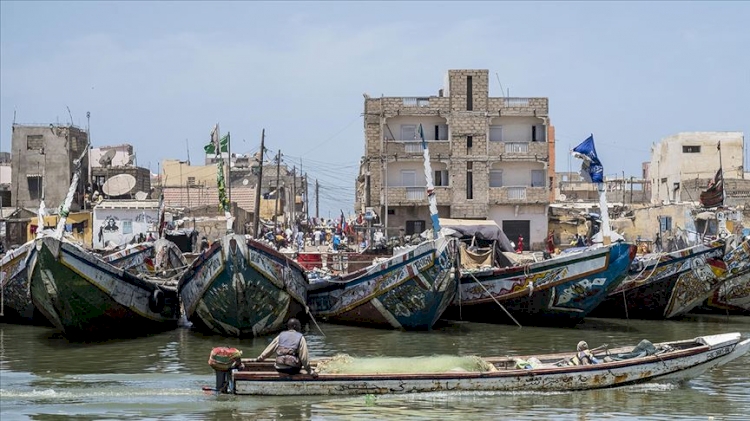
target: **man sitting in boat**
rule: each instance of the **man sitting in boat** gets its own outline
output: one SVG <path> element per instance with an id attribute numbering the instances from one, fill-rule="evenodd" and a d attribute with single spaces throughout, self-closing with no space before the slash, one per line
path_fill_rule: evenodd
<path id="1" fill-rule="evenodd" d="M 296 318 L 290 318 L 287 323 L 288 330 L 281 333 L 274 339 L 255 361 L 261 362 L 275 352 L 276 353 L 275 368 L 278 372 L 292 375 L 300 373 L 303 367 L 307 373 L 317 377 L 317 373 L 313 372 L 310 367 L 308 356 L 308 351 L 306 341 L 301 332 L 301 323 Z"/>
<path id="2" fill-rule="evenodd" d="M 593 355 L 589 349 L 587 343 L 584 341 L 580 341 L 577 346 L 577 352 L 575 356 L 570 360 L 570 365 L 584 365 L 597 364 L 601 362 L 600 360 L 593 356 Z"/>

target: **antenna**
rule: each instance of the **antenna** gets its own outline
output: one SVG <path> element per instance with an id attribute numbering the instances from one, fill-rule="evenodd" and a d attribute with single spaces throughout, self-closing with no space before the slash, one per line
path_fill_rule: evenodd
<path id="1" fill-rule="evenodd" d="M 189 148 L 188 140 L 186 137 L 186 141 L 187 157 L 187 164 L 190 165 L 190 161 Z"/>
<path id="2" fill-rule="evenodd" d="M 501 90 L 501 96 L 505 96 L 508 97 L 509 95 L 509 88 L 508 91 L 508 95 L 505 95 L 505 91 L 506 92 L 500 80 L 499 75 L 496 71 L 496 77 Z"/>
<path id="3" fill-rule="evenodd" d="M 73 119 L 72 114 L 69 107 L 66 104 L 66 108 L 68 112 L 70 119 L 70 126 L 74 125 L 73 124 Z"/>

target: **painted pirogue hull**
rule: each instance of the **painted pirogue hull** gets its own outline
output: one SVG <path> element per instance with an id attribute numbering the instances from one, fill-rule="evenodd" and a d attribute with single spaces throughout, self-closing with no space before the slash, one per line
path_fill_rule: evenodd
<path id="1" fill-rule="evenodd" d="M 178 287 L 187 317 L 197 329 L 227 336 L 246 337 L 268 334 L 281 330 L 288 318 L 294 317 L 304 321 L 306 317 L 305 306 L 307 281 L 303 269 L 293 261 L 278 252 L 252 240 L 248 243 L 243 235 L 230 234 L 217 241 L 196 259 L 182 276 Z"/>
<path id="2" fill-rule="evenodd" d="M 750 238 L 727 253 L 724 259 L 727 269 L 725 280 L 707 300 L 703 307 L 713 311 L 719 311 L 723 313 L 750 313 Z"/>
<path id="3" fill-rule="evenodd" d="M 558 366 L 550 362 L 571 359 L 571 354 L 559 354 L 536 356 L 545 364 L 541 367 L 530 369 L 518 369 L 513 358 L 486 358 L 487 362 L 495 365 L 496 371 L 386 374 L 319 374 L 317 378 L 304 374 L 292 376 L 282 375 L 274 371 L 270 363 L 246 363 L 246 371 L 233 371 L 234 393 L 241 395 L 350 395 L 373 394 L 400 394 L 426 392 L 473 391 L 517 391 L 528 392 L 569 391 L 617 387 L 653 381 L 668 382 L 684 381 L 698 376 L 710 369 L 727 363 L 747 353 L 750 348 L 750 339 L 742 341 L 739 332 L 699 337 L 690 341 L 672 342 L 654 345 L 666 350 L 660 354 L 590 365 L 568 366 Z M 528 360 L 531 356 L 523 356 L 518 359 Z"/>
<path id="4" fill-rule="evenodd" d="M 36 308 L 56 327 L 70 339 L 83 340 L 103 338 L 136 336 L 176 327 L 180 312 L 176 288 L 166 282 L 138 277 L 112 265 L 75 245 L 52 237 L 43 237 L 35 240 L 36 254 L 29 260 L 31 298 Z"/>
<path id="5" fill-rule="evenodd" d="M 454 297 L 456 290 L 455 270 L 457 247 L 456 239 L 440 238 L 424 242 L 414 249 L 363 269 L 335 279 L 311 284 L 308 294 L 308 304 L 313 315 L 330 322 L 362 326 L 385 327 L 409 330 L 429 330 L 441 316 Z"/>
<path id="6" fill-rule="evenodd" d="M 746 271 L 727 280 L 718 288 L 714 292 L 707 300 L 705 304 L 701 307 L 701 311 L 714 312 L 725 314 L 750 314 L 750 271 Z"/>
<path id="7" fill-rule="evenodd" d="M 688 248 L 634 262 L 625 281 L 608 296 L 606 300 L 591 313 L 592 317 L 635 318 L 642 319 L 667 319 L 682 316 L 703 302 L 720 284 L 726 272 L 726 266 L 723 261 L 725 242 L 720 240 L 709 244 L 701 244 Z"/>
<path id="8" fill-rule="evenodd" d="M 0 262 L 0 288 L 2 288 L 2 301 L 3 315 L 0 321 L 14 323 L 35 323 L 46 324 L 46 318 L 36 311 L 30 297 L 27 266 L 29 255 L 36 253 L 32 241 L 6 253 Z"/>
<path id="9" fill-rule="evenodd" d="M 446 318 L 479 321 L 489 323 L 513 323 L 512 319 L 499 307 L 498 302 L 522 325 L 536 325 L 569 326 L 578 323 L 603 301 L 609 293 L 617 287 L 624 278 L 635 253 L 635 247 L 626 243 L 616 243 L 526 265 L 476 272 L 463 271 L 458 294 L 446 314 Z"/>

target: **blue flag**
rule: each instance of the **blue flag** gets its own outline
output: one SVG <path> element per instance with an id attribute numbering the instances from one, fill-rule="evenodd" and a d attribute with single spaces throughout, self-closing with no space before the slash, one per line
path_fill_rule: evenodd
<path id="1" fill-rule="evenodd" d="M 423 149 L 426 149 L 426 144 L 425 140 L 424 135 L 422 124 L 420 124 L 418 128 L 417 134 L 421 140 Z"/>
<path id="2" fill-rule="evenodd" d="M 583 160 L 581 171 L 581 174 L 584 179 L 589 182 L 599 183 L 603 182 L 603 167 L 597 155 L 595 148 L 593 135 L 590 135 L 587 139 L 573 149 L 574 155 L 578 158 Z"/>

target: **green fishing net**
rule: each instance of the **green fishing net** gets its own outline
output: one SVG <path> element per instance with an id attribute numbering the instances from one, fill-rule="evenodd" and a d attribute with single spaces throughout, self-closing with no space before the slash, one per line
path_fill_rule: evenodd
<path id="1" fill-rule="evenodd" d="M 328 374 L 407 374 L 453 372 L 483 372 L 496 370 L 494 366 L 481 358 L 476 356 L 455 356 L 441 355 L 422 357 L 406 357 L 402 358 L 392 357 L 352 357 L 346 354 L 337 354 L 332 358 L 319 362 L 317 366 L 317 372 Z"/>

